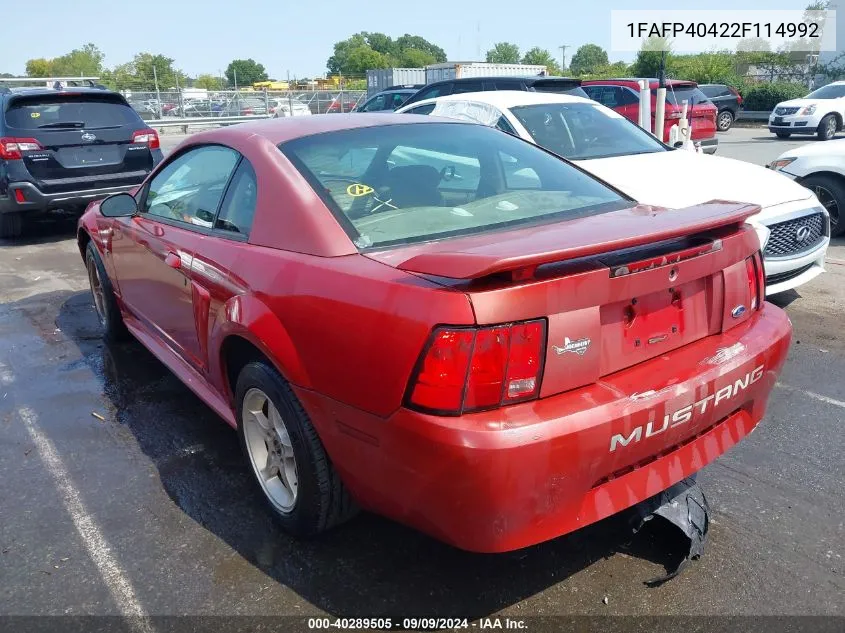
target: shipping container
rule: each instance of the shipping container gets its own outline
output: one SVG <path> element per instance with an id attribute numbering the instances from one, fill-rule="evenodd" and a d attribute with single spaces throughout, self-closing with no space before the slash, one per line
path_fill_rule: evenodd
<path id="1" fill-rule="evenodd" d="M 429 65 L 425 67 L 425 83 L 462 78 L 501 76 L 535 76 L 547 73 L 547 67 L 543 65 L 501 64 L 478 62 L 448 62 Z"/>
<path id="2" fill-rule="evenodd" d="M 383 90 L 396 86 L 410 86 L 426 84 L 426 72 L 424 68 L 388 68 L 386 69 L 376 69 L 367 71 L 367 89 L 368 97 Z"/>

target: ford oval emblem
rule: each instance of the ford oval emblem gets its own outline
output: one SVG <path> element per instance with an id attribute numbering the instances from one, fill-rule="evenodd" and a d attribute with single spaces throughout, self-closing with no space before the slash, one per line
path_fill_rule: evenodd
<path id="1" fill-rule="evenodd" d="M 742 316 L 746 311 L 746 307 L 743 305 L 738 305 L 732 310 L 731 314 L 733 318 L 738 318 Z"/>

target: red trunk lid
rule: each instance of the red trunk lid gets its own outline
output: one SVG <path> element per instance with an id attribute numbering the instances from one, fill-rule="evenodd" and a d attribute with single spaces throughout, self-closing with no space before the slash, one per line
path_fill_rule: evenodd
<path id="1" fill-rule="evenodd" d="M 756 233 L 743 222 L 760 208 L 736 203 L 714 202 L 679 210 L 640 206 L 601 215 L 524 229 L 428 243 L 370 253 L 369 257 L 403 270 L 436 279 L 445 286 L 468 294 L 479 325 L 547 318 L 547 340 L 540 398 L 595 382 L 605 376 L 742 323 L 752 314 L 753 289 L 749 287 L 745 260 L 760 248 Z"/>

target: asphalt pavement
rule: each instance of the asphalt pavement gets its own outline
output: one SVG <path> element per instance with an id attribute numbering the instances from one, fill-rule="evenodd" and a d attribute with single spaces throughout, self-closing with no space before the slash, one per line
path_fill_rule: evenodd
<path id="1" fill-rule="evenodd" d="M 45 220 L 21 240 L 0 243 L 0 563 L 0 615 L 285 615 L 461 617 L 587 615 L 768 616 L 845 615 L 845 452 L 841 449 L 845 407 L 845 336 L 841 325 L 845 300 L 845 241 L 839 240 L 829 251 L 828 272 L 800 289 L 774 299 L 793 319 L 794 343 L 763 423 L 751 436 L 699 474 L 714 515 L 704 555 L 678 577 L 655 589 L 643 583 L 675 565 L 679 544 L 672 533 L 655 524 L 634 538 L 613 519 L 527 550 L 496 556 L 465 554 L 387 520 L 367 514 L 315 541 L 297 541 L 283 534 L 269 519 L 252 485 L 234 433 L 137 342 L 108 346 L 101 341 L 82 260 L 73 239 L 74 218 Z M 766 131 L 735 129 L 723 135 L 719 153 L 761 164 L 793 143 L 768 139 Z M 655 620 L 643 630 L 673 630 L 672 621 Z M 180 137 L 164 135 L 166 150 Z"/>

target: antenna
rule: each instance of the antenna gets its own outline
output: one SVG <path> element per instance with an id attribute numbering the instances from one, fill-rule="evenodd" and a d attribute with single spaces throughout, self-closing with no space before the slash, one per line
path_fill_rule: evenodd
<path id="1" fill-rule="evenodd" d="M 479 62 L 481 59 L 481 24 L 479 20 L 477 23 L 477 51 L 476 58 Z"/>

